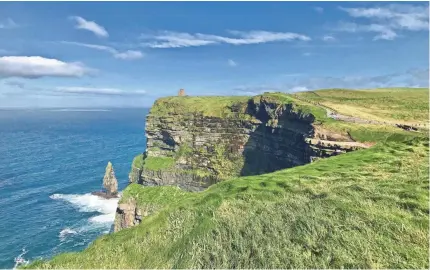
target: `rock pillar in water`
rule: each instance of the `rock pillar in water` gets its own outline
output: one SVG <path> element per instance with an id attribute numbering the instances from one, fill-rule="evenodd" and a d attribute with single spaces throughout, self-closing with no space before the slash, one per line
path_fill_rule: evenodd
<path id="1" fill-rule="evenodd" d="M 103 180 L 103 185 L 106 190 L 107 195 L 116 195 L 118 191 L 118 184 L 113 168 L 112 163 L 109 161 L 106 168 L 105 174 Z"/>

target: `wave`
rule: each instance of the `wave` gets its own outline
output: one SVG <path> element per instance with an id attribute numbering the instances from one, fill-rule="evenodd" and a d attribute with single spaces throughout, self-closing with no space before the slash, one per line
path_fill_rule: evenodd
<path id="1" fill-rule="evenodd" d="M 77 208 L 79 212 L 90 212 L 88 213 L 96 212 L 102 214 L 100 215 L 94 216 L 88 219 L 89 222 L 94 224 L 96 227 L 110 225 L 114 222 L 116 210 L 119 198 L 115 198 L 107 199 L 88 193 L 86 194 L 54 194 L 50 196 L 51 199 L 58 200 L 62 200 L 70 203 Z M 72 233 L 66 230 L 71 228 L 66 228 L 62 231 L 64 235 Z M 77 232 L 83 231 L 82 230 L 73 230 Z"/>
<path id="2" fill-rule="evenodd" d="M 72 235 L 77 234 L 77 231 L 69 228 L 68 227 L 60 231 L 59 236 L 60 240 L 63 241 L 68 235 Z"/>
<path id="3" fill-rule="evenodd" d="M 90 193 L 85 194 L 54 194 L 50 196 L 51 199 L 58 200 L 62 200 L 66 201 L 70 203 L 78 208 L 80 212 L 98 212 L 104 214 L 108 214 L 115 213 L 119 199 L 119 198 L 106 199 L 99 196 L 93 195 Z"/>
<path id="4" fill-rule="evenodd" d="M 114 221 L 115 217 L 115 213 L 110 213 L 108 214 L 100 215 L 90 218 L 89 221 L 93 223 L 112 223 Z"/>

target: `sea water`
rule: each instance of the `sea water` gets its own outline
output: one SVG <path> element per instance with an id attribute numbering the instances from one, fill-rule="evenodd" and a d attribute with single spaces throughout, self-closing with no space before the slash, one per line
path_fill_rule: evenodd
<path id="1" fill-rule="evenodd" d="M 113 163 L 120 190 L 126 187 L 133 157 L 145 150 L 145 140 L 144 131 L 145 119 L 148 109 L 113 109 L 95 110 L 63 109 L 39 110 L 0 110 L 0 268 L 12 268 L 16 257 L 25 249 L 24 259 L 31 261 L 40 258 L 49 258 L 58 253 L 82 250 L 100 235 L 109 233 L 114 219 L 118 199 L 105 199 L 89 194 L 101 189 L 105 168 L 109 160 Z"/>

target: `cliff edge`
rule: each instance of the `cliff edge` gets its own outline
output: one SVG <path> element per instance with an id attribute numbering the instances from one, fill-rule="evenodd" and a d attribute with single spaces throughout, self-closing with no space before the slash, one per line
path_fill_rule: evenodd
<path id="1" fill-rule="evenodd" d="M 146 152 L 134 159 L 129 181 L 147 186 L 172 185 L 191 191 L 203 190 L 213 184 L 232 177 L 262 174 L 309 163 L 319 158 L 327 157 L 367 147 L 368 145 L 356 142 L 344 131 L 326 128 L 323 124 L 332 121 L 327 117 L 324 109 L 302 101 L 290 95 L 279 93 L 268 93 L 252 97 L 170 97 L 158 99 L 154 104 L 146 120 L 146 131 L 147 143 Z"/>

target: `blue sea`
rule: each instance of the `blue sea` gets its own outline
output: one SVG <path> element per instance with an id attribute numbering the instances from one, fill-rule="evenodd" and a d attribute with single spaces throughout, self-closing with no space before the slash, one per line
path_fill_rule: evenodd
<path id="1" fill-rule="evenodd" d="M 121 190 L 127 186 L 128 175 L 133 157 L 145 150 L 145 138 L 144 133 L 145 119 L 148 109 L 135 109 L 81 110 L 54 109 L 50 110 L 0 110 L 0 268 L 12 268 L 16 257 L 25 249 L 24 259 L 33 260 L 40 258 L 48 258 L 58 253 L 82 250 L 100 235 L 108 233 L 112 226 L 118 199 L 104 200 L 89 193 L 101 189 L 105 168 L 109 160 L 112 162 Z"/>

